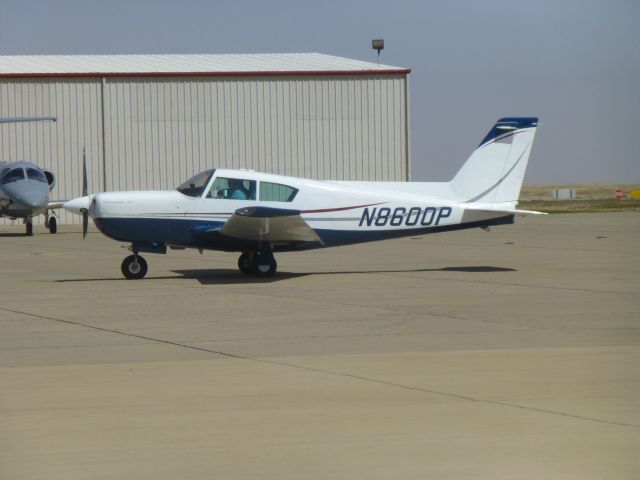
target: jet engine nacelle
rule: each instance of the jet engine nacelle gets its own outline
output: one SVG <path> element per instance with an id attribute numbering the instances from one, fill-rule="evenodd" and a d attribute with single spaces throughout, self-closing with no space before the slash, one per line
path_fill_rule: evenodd
<path id="1" fill-rule="evenodd" d="M 52 190 L 56 183 L 56 177 L 54 173 L 49 170 L 45 169 L 44 168 L 43 172 L 47 180 L 47 182 L 49 186 L 49 190 Z"/>

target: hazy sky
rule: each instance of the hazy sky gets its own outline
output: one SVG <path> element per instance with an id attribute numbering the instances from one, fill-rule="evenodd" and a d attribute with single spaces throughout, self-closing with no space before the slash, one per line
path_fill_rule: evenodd
<path id="1" fill-rule="evenodd" d="M 538 115 L 545 126 L 539 130 L 525 183 L 582 182 L 640 183 L 640 0 L 460 0 L 438 1 L 386 0 L 353 1 L 343 0 L 172 0 L 0 0 L 0 54 L 246 53 L 316 52 L 373 61 L 377 58 L 369 43 L 372 38 L 386 39 L 380 62 L 410 68 L 410 128 L 413 178 L 417 180 L 448 181 L 498 118 L 509 115 Z"/>

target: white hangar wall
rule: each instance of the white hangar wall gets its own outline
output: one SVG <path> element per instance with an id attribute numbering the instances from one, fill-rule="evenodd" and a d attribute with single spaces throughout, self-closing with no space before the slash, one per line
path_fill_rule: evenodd
<path id="1" fill-rule="evenodd" d="M 82 148 L 86 147 L 90 191 L 173 188 L 193 174 L 210 167 L 242 168 L 317 179 L 402 181 L 408 179 L 407 71 L 311 74 L 307 72 L 210 75 L 169 75 L 65 76 L 53 77 L 41 75 L 3 77 L 0 57 L 0 116 L 54 115 L 59 121 L 0 125 L 0 158 L 4 161 L 28 160 L 55 171 L 57 183 L 51 195 L 51 199 L 67 199 L 79 196 L 81 189 Z M 61 212 L 61 223 L 78 223 L 78 217 Z"/>

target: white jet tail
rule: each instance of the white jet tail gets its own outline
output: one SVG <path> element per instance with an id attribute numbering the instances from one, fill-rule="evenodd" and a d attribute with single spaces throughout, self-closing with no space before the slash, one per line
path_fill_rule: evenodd
<path id="1" fill-rule="evenodd" d="M 497 207 L 514 208 L 517 202 L 538 124 L 538 118 L 532 117 L 511 117 L 500 119 L 491 130 L 449 184 L 452 190 L 466 203 L 492 204 Z"/>

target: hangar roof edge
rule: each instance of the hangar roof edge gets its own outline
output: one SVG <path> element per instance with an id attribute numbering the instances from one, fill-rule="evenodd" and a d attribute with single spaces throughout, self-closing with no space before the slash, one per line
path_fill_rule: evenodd
<path id="1" fill-rule="evenodd" d="M 150 76 L 248 76 L 291 75 L 336 75 L 359 74 L 409 74 L 411 69 L 386 65 L 317 53 L 285 53 L 281 54 L 157 54 L 125 55 L 34 55 L 0 56 L 0 78 L 23 77 Z"/>

